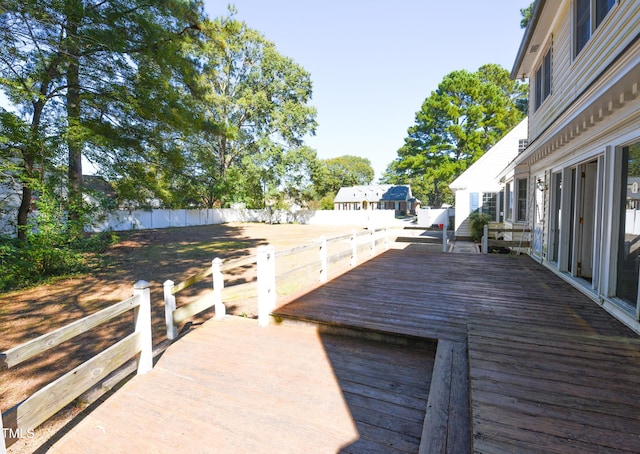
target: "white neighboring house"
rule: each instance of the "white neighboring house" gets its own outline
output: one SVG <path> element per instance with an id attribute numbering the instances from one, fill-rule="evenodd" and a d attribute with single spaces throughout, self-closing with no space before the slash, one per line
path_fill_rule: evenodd
<path id="1" fill-rule="evenodd" d="M 521 152 L 526 148 L 528 133 L 528 120 L 525 118 L 455 180 L 449 186 L 455 195 L 455 239 L 469 239 L 471 235 L 469 224 L 469 215 L 476 210 L 489 214 L 494 222 L 502 222 L 503 218 L 503 186 L 499 180 L 500 174 L 509 163 Z"/>
<path id="2" fill-rule="evenodd" d="M 395 210 L 395 215 L 415 214 L 416 210 L 420 203 L 417 199 L 412 196 L 410 185 L 378 184 L 380 185 L 364 185 L 340 188 L 334 200 L 334 210 Z"/>
<path id="3" fill-rule="evenodd" d="M 506 194 L 512 195 L 513 206 L 505 208 L 505 227 L 527 226 L 533 233 L 532 256 L 587 295 L 631 328 L 640 333 L 639 271 L 640 264 L 640 0 L 537 0 L 511 72 L 511 78 L 530 78 L 529 145 L 503 173 Z"/>

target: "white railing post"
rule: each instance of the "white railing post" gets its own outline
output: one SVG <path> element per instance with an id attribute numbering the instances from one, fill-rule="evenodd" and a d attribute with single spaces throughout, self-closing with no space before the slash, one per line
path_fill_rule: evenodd
<path id="1" fill-rule="evenodd" d="M 355 230 L 352 230 L 351 242 L 351 246 L 352 252 L 350 266 L 354 268 L 357 264 L 357 234 Z"/>
<path id="2" fill-rule="evenodd" d="M 165 319 L 167 331 L 167 338 L 170 340 L 174 340 L 177 336 L 177 328 L 174 323 L 173 318 L 173 313 L 176 309 L 176 298 L 172 291 L 175 285 L 172 280 L 168 280 L 163 283 L 164 291 Z"/>
<path id="3" fill-rule="evenodd" d="M 376 243 L 375 236 L 375 230 L 371 230 L 370 233 L 371 242 L 370 247 L 370 255 L 372 258 L 375 254 L 375 241 Z"/>
<path id="4" fill-rule="evenodd" d="M 448 239 L 447 235 L 448 223 L 448 215 L 445 219 L 443 226 L 443 252 L 447 252 L 448 250 Z"/>
<path id="5" fill-rule="evenodd" d="M 222 300 L 222 293 L 224 286 L 224 279 L 221 270 L 222 259 L 218 258 L 214 258 L 212 262 L 212 273 L 213 293 L 215 316 L 216 319 L 223 319 L 226 315 L 226 309 L 224 304 Z"/>
<path id="6" fill-rule="evenodd" d="M 134 284 L 133 296 L 137 296 L 139 300 L 139 305 L 135 307 L 134 314 L 135 332 L 139 334 L 139 342 L 140 354 L 138 360 L 137 374 L 144 374 L 150 371 L 153 365 L 152 344 L 151 306 L 150 299 L 150 285 L 147 281 L 140 280 Z"/>
<path id="7" fill-rule="evenodd" d="M 275 255 L 273 246 L 262 246 L 258 248 L 257 257 L 257 272 L 258 294 L 258 318 L 259 326 L 266 327 L 269 323 L 269 315 L 276 305 L 275 264 Z"/>
<path id="8" fill-rule="evenodd" d="M 385 241 L 384 246 L 385 246 L 385 250 L 389 249 L 390 245 L 390 237 L 389 230 L 390 230 L 388 226 L 386 226 L 384 232 L 385 237 Z"/>
<path id="9" fill-rule="evenodd" d="M 489 225 L 485 224 L 483 229 L 482 246 L 482 250 L 483 254 L 488 254 L 488 226 Z"/>

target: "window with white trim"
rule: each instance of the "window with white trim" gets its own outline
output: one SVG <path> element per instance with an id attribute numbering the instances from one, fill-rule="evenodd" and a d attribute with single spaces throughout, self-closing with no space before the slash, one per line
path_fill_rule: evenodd
<path id="1" fill-rule="evenodd" d="M 521 222 L 526 221 L 527 209 L 527 197 L 528 179 L 525 178 L 517 180 L 517 192 L 516 221 Z"/>
<path id="2" fill-rule="evenodd" d="M 552 64 L 552 52 L 550 46 L 548 50 L 545 54 L 541 63 L 535 72 L 534 89 L 533 98 L 534 96 L 534 111 L 538 109 L 547 97 L 551 94 Z"/>
<path id="3" fill-rule="evenodd" d="M 519 139 L 518 149 L 518 153 L 521 153 L 527 148 L 528 144 L 528 139 Z"/>
<path id="4" fill-rule="evenodd" d="M 513 220 L 513 195 L 512 182 L 510 182 L 505 184 L 505 207 L 506 219 Z"/>
<path id="5" fill-rule="evenodd" d="M 482 193 L 482 202 L 481 211 L 489 215 L 492 221 L 498 221 L 497 212 L 498 214 L 497 207 L 497 202 L 498 198 L 497 193 L 493 192 L 489 193 Z"/>
<path id="6" fill-rule="evenodd" d="M 575 10 L 574 21 L 574 55 L 578 55 L 589 40 L 594 32 L 598 28 L 615 4 L 617 0 L 575 0 L 574 5 Z"/>

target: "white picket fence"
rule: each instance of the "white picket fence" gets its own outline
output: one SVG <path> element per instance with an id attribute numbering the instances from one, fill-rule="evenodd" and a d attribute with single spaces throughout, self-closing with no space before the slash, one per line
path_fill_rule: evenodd
<path id="1" fill-rule="evenodd" d="M 430 227 L 434 225 L 447 225 L 452 224 L 449 220 L 450 218 L 455 216 L 455 209 L 451 207 L 449 208 L 436 209 L 428 208 L 422 208 L 417 210 L 417 225 L 421 227 Z"/>
<path id="2" fill-rule="evenodd" d="M 391 237 L 398 232 L 385 227 L 343 235 L 327 239 L 323 237 L 314 242 L 277 252 L 272 246 L 260 246 L 255 256 L 248 256 L 226 261 L 219 258 L 213 259 L 211 266 L 177 284 L 170 280 L 164 283 L 165 320 L 167 327 L 167 338 L 173 340 L 178 336 L 177 327 L 195 315 L 213 307 L 217 318 L 225 318 L 226 312 L 223 300 L 233 299 L 235 294 L 246 300 L 256 297 L 258 320 L 261 327 L 268 324 L 271 311 L 276 308 L 277 298 L 276 282 L 287 283 L 297 274 L 303 274 L 309 276 L 318 276 L 319 282 L 326 282 L 329 276 L 341 270 L 356 266 L 390 247 Z M 213 285 L 211 292 L 185 305 L 176 305 L 176 295 L 183 290 L 209 277 Z M 256 266 L 256 279 L 229 287 L 225 286 L 225 280 L 233 275 L 232 270 Z M 277 275 L 275 263 L 276 259 L 296 255 L 296 266 Z M 310 251 L 312 256 L 304 255 Z M 328 252 L 331 245 L 333 252 Z"/>
<path id="3" fill-rule="evenodd" d="M 243 209 L 182 209 L 174 210 L 156 209 L 152 210 L 118 211 L 111 214 L 105 219 L 92 227 L 92 231 L 149 229 L 219 224 L 233 222 L 256 222 L 280 224 L 293 223 L 322 225 L 355 225 L 363 227 L 389 225 L 395 218 L 393 210 L 357 211 L 311 210 L 301 210 L 295 211 L 263 209 L 259 210 Z"/>

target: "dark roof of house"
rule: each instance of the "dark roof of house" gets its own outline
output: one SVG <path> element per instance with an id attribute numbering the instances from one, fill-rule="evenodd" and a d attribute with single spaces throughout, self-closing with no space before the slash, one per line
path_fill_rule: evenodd
<path id="1" fill-rule="evenodd" d="M 396 185 L 390 187 L 380 198 L 381 201 L 395 201 L 400 200 L 405 201 L 411 199 L 411 192 L 409 186 L 401 185 Z"/>
<path id="2" fill-rule="evenodd" d="M 370 201 L 368 202 L 387 201 L 414 201 L 409 185 L 361 185 L 363 186 L 341 187 L 334 200 L 334 203 L 355 202 Z"/>

